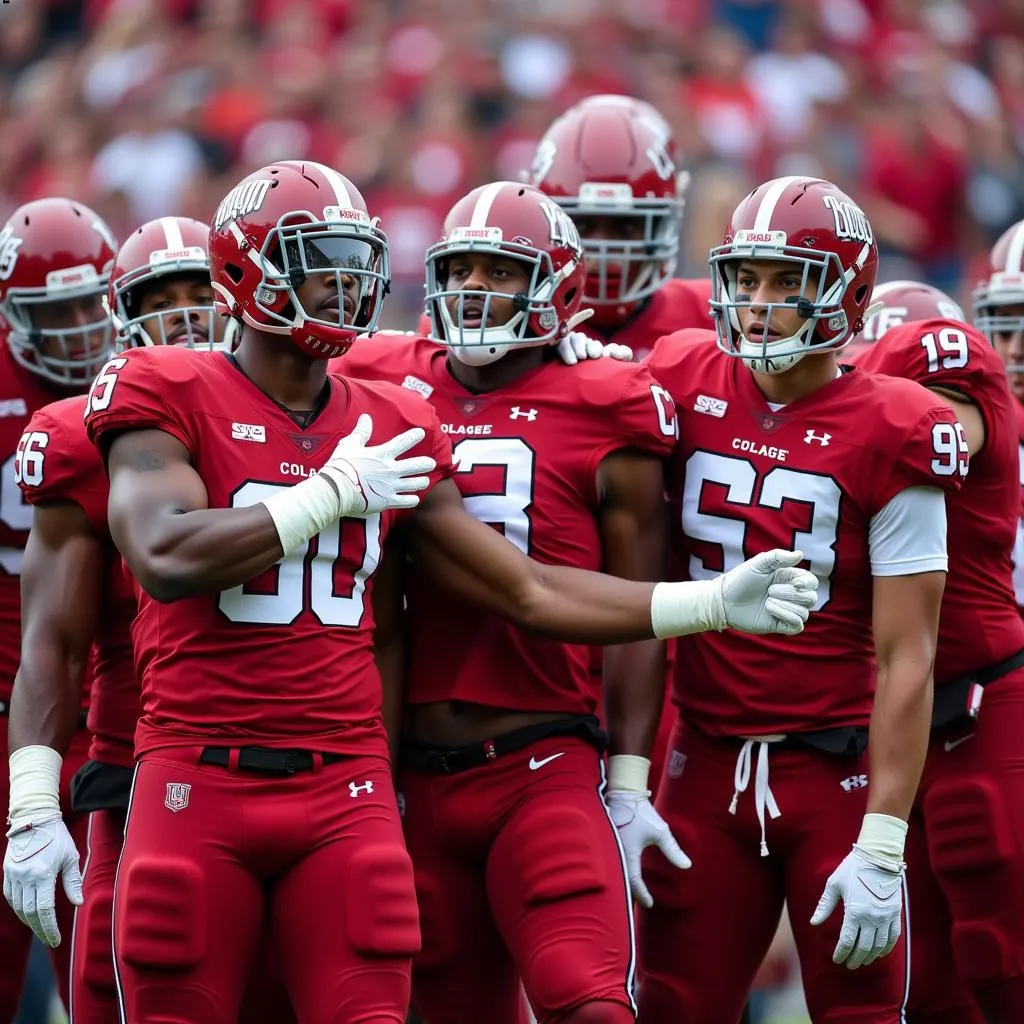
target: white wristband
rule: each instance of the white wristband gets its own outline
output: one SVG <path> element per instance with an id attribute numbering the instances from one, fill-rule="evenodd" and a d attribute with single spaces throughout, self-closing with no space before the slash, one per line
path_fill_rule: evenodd
<path id="1" fill-rule="evenodd" d="M 654 635 L 660 639 L 712 630 L 724 630 L 727 625 L 721 584 L 722 576 L 710 581 L 664 582 L 656 584 L 651 599 L 651 618 Z"/>
<path id="2" fill-rule="evenodd" d="M 621 790 L 642 793 L 650 792 L 648 784 L 651 761 L 647 758 L 634 755 L 612 755 L 608 761 L 608 790 Z"/>
<path id="3" fill-rule="evenodd" d="M 336 484 L 328 476 L 317 474 L 297 484 L 273 493 L 261 501 L 271 515 L 279 537 L 285 557 L 306 545 L 310 539 L 341 517 L 342 503 Z"/>
<path id="4" fill-rule="evenodd" d="M 30 745 L 19 749 L 10 754 L 9 760 L 10 776 L 10 799 L 8 821 L 12 826 L 60 814 L 59 784 L 63 757 L 55 750 L 44 745 Z"/>
<path id="5" fill-rule="evenodd" d="M 856 844 L 857 848 L 890 870 L 897 871 L 902 870 L 906 836 L 909 824 L 900 818 L 878 813 L 866 813 L 863 819 L 862 826 Z"/>

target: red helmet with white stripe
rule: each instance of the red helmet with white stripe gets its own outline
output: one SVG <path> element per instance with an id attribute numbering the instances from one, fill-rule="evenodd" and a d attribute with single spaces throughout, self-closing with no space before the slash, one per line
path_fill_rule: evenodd
<path id="1" fill-rule="evenodd" d="M 0 230 L 0 309 L 11 327 L 7 340 L 16 362 L 53 384 L 74 387 L 87 386 L 113 352 L 113 326 L 102 305 L 117 245 L 108 226 L 95 212 L 80 203 L 64 198 L 46 198 L 19 206 Z"/>
<path id="2" fill-rule="evenodd" d="M 564 337 L 573 326 L 582 301 L 585 270 L 581 242 L 574 223 L 559 206 L 537 189 L 521 183 L 501 181 L 478 187 L 457 202 L 446 217 L 441 240 L 426 252 L 426 301 L 433 337 L 453 348 L 461 361 L 478 366 L 498 360 L 513 347 L 549 344 Z M 489 291 L 483 295 L 482 310 L 471 318 L 480 326 L 465 327 L 461 308 L 467 301 L 481 302 L 481 291 L 448 288 L 448 267 L 453 255 L 478 253 L 515 259 L 527 266 L 528 290 L 516 293 Z M 494 299 L 509 300 L 513 313 L 504 324 L 494 324 L 490 311 Z M 454 298 L 456 314 L 453 318 L 448 302 Z"/>
<path id="3" fill-rule="evenodd" d="M 878 252 L 870 222 L 852 200 L 832 183 L 818 178 L 791 176 L 771 180 L 752 191 L 735 209 L 722 244 L 711 249 L 712 306 L 720 349 L 744 360 L 757 372 L 777 373 L 788 369 L 809 352 L 841 349 L 862 329 L 877 274 Z M 791 262 L 803 280 L 798 295 L 787 298 L 787 307 L 794 305 L 804 324 L 789 338 L 769 338 L 767 328 L 775 304 L 769 303 L 764 316 L 765 335 L 749 339 L 743 334 L 737 310 L 755 305 L 737 292 L 736 272 L 742 260 Z"/>
<path id="4" fill-rule="evenodd" d="M 213 303 L 185 307 L 161 308 L 144 313 L 140 310 L 144 295 L 157 281 L 179 275 L 191 275 L 210 285 L 210 263 L 207 251 L 209 226 L 200 221 L 183 217 L 163 217 L 145 223 L 126 239 L 118 251 L 111 277 L 107 300 L 112 321 L 121 335 L 120 343 L 130 346 L 147 346 L 155 344 L 172 344 L 190 347 L 213 347 L 217 330 Z"/>
<path id="5" fill-rule="evenodd" d="M 390 277 L 388 242 L 376 219 L 370 219 L 363 197 L 353 183 L 332 168 L 310 161 L 280 161 L 254 172 L 233 188 L 218 206 L 210 228 L 209 247 L 212 283 L 217 296 L 217 310 L 258 330 L 288 336 L 306 355 L 325 360 L 343 354 L 357 337 L 374 332 Z M 332 276 L 338 292 L 337 308 L 305 310 L 295 291 L 310 275 Z M 359 282 L 358 298 L 353 309 L 345 293 L 345 278 Z"/>
<path id="6" fill-rule="evenodd" d="M 672 277 L 678 258 L 682 209 L 689 175 L 676 170 L 674 138 L 669 124 L 651 104 L 628 96 L 599 94 L 580 101 L 553 122 L 538 145 L 527 180 L 552 198 L 579 223 L 588 269 L 584 303 L 597 309 L 595 320 L 621 321 Z M 605 238 L 587 232 L 588 218 L 628 218 L 636 224 L 636 238 Z"/>
<path id="7" fill-rule="evenodd" d="M 877 285 L 872 294 L 870 308 L 872 313 L 865 321 L 863 331 L 863 342 L 870 344 L 880 340 L 889 329 L 903 323 L 935 319 L 959 321 L 966 323 L 967 319 L 962 309 L 954 299 L 942 291 L 924 283 L 907 280 L 898 280 Z"/>
<path id="8" fill-rule="evenodd" d="M 998 334 L 1008 335 L 1024 330 L 1024 219 L 1013 225 L 1003 233 L 991 250 L 989 275 L 972 291 L 973 322 L 990 343 L 995 344 Z M 1016 372 L 1024 371 L 1024 367 L 1010 367 Z"/>

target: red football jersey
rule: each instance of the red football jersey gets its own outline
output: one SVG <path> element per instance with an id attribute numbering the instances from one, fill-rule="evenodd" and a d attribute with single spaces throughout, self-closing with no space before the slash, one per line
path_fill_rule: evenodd
<path id="1" fill-rule="evenodd" d="M 858 357 L 857 365 L 867 371 L 912 379 L 927 387 L 940 387 L 960 394 L 976 403 L 984 419 L 986 438 L 983 449 L 970 459 L 970 471 L 962 490 L 947 499 L 949 567 L 943 599 L 935 673 L 937 686 L 1004 660 L 1024 647 L 1024 624 L 1020 619 L 1013 590 L 1011 554 L 1021 513 L 1019 442 L 1013 405 L 1018 405 L 1010 394 L 1001 360 L 979 331 L 965 324 L 938 319 L 898 324 Z"/>
<path id="2" fill-rule="evenodd" d="M 605 455 L 624 448 L 638 449 L 662 458 L 675 446 L 676 425 L 672 403 L 643 366 L 604 359 L 569 367 L 552 360 L 498 390 L 476 395 L 460 385 L 448 371 L 446 349 L 432 340 L 401 335 L 378 335 L 371 341 L 356 344 L 338 361 L 339 369 L 353 376 L 391 380 L 426 396 L 440 415 L 442 428 L 452 440 L 456 480 L 469 511 L 540 562 L 594 570 L 602 568 L 602 545 L 598 522 L 598 468 Z M 504 620 L 444 595 L 428 580 L 419 579 L 413 565 L 408 582 L 409 627 L 412 643 L 408 700 L 414 704 L 458 699 L 491 706 L 538 711 L 595 712 L 598 696 L 590 682 L 588 648 L 524 634 Z"/>
<path id="3" fill-rule="evenodd" d="M 83 418 L 87 399 L 83 394 L 48 405 L 34 414 L 18 447 L 20 485 L 29 504 L 71 501 L 82 507 L 92 530 L 104 547 L 104 591 L 92 656 L 92 691 L 87 724 L 92 735 L 89 757 L 95 761 L 129 767 L 135 763 L 133 738 L 140 711 L 139 689 L 134 667 L 130 627 L 138 606 L 121 557 L 111 540 L 107 523 L 108 484 L 100 454 L 88 439 Z"/>
<path id="4" fill-rule="evenodd" d="M 777 547 L 801 549 L 820 581 L 817 607 L 800 637 L 750 636 L 729 631 L 681 637 L 678 641 L 675 697 L 687 720 L 709 734 L 742 736 L 814 730 L 869 722 L 875 678 L 871 633 L 872 581 L 868 544 L 870 520 L 900 491 L 917 485 L 955 490 L 967 467 L 955 433 L 957 421 L 950 407 L 913 382 L 851 369 L 814 393 L 775 412 L 765 400 L 744 363 L 721 352 L 706 332 L 682 332 L 661 341 L 647 361 L 656 378 L 676 400 L 681 435 L 670 486 L 676 532 L 674 552 L 683 578 L 709 579 L 759 552 Z"/>
<path id="5" fill-rule="evenodd" d="M 216 740 L 344 753 L 386 753 L 379 679 L 373 657 L 373 578 L 387 534 L 408 511 L 343 520 L 312 539 L 309 545 L 249 582 L 225 591 L 162 604 L 143 592 L 133 630 L 137 671 L 142 684 L 143 710 L 135 742 L 139 754 L 158 747 Z M 94 383 L 86 423 L 94 444 L 123 429 L 160 429 L 180 440 L 206 487 L 210 508 L 245 507 L 316 472 L 364 412 L 373 415 L 375 443 L 419 425 L 428 435 L 410 454 L 430 454 L 438 461 L 430 486 L 452 472 L 450 445 L 433 411 L 416 394 L 387 384 L 352 382 L 328 376 L 329 399 L 305 430 L 244 375 L 232 359 L 220 353 L 205 357 L 175 346 L 133 350 L 109 362 Z"/>
<path id="6" fill-rule="evenodd" d="M 21 629 L 20 616 L 20 571 L 25 546 L 32 521 L 32 510 L 19 488 L 15 476 L 16 449 L 32 414 L 38 409 L 54 401 L 54 396 L 29 372 L 16 363 L 7 344 L 6 331 L 0 337 L 0 492 L 0 702 L 6 705 L 10 698 L 14 679 L 20 660 Z M 87 702 L 87 690 L 83 695 L 83 702 Z"/>
<path id="7" fill-rule="evenodd" d="M 1013 578 L 1017 604 L 1022 614 L 1024 614 L 1024 406 L 1019 401 L 1014 401 L 1018 438 L 1018 449 L 1020 492 L 1021 506 L 1013 554 Z"/>

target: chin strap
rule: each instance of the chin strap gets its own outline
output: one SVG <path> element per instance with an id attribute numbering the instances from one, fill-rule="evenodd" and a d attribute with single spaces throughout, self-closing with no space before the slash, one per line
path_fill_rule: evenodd
<path id="1" fill-rule="evenodd" d="M 571 317 L 567 323 L 567 333 L 594 316 L 596 311 L 592 308 L 588 307 L 579 311 Z"/>

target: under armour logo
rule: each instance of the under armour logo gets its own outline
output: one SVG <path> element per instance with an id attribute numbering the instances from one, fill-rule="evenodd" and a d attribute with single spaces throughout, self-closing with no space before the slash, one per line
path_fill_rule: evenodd
<path id="1" fill-rule="evenodd" d="M 165 807 L 174 813 L 176 813 L 186 808 L 189 802 L 190 784 L 172 783 L 166 783 Z"/>
<path id="2" fill-rule="evenodd" d="M 522 411 L 518 405 L 513 407 L 510 412 L 510 419 L 525 418 L 529 421 L 535 421 L 538 415 L 538 411 L 532 408 L 526 411 Z"/>
<path id="3" fill-rule="evenodd" d="M 850 776 L 839 783 L 843 789 L 848 792 L 868 786 L 868 777 L 864 774 Z"/>
<path id="4" fill-rule="evenodd" d="M 369 794 L 374 792 L 372 780 L 366 780 L 363 785 L 359 785 L 354 781 L 349 783 L 350 797 L 354 799 L 362 792 Z"/>
<path id="5" fill-rule="evenodd" d="M 809 444 L 816 442 L 823 447 L 828 446 L 831 439 L 832 435 L 828 433 L 817 435 L 813 429 L 810 429 L 805 432 L 804 443 Z"/>

